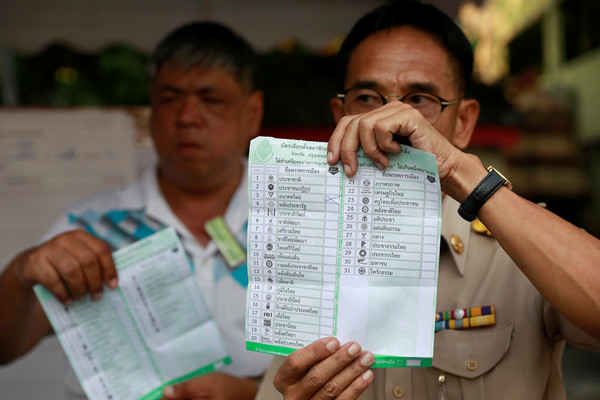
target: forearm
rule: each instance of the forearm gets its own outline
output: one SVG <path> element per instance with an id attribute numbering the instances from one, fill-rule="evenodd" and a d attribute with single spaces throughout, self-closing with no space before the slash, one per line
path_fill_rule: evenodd
<path id="1" fill-rule="evenodd" d="M 506 188 L 502 187 L 487 200 L 479 211 L 478 217 L 491 232 L 502 247 L 545 298 L 562 314 L 588 333 L 596 337 L 600 337 L 600 319 L 588 317 L 600 314 L 600 241 L 596 238 L 547 210 L 523 198 Z M 476 186 L 488 173 L 477 157 L 460 152 L 452 161 L 442 185 L 444 192 L 462 203 Z"/>
<path id="2" fill-rule="evenodd" d="M 17 275 L 19 264 L 24 256 L 25 251 L 13 259 L 0 276 L 0 364 L 8 363 L 23 355 L 36 345 L 43 337 L 51 332 L 51 327 L 31 287 L 23 286 Z"/>
<path id="3" fill-rule="evenodd" d="M 502 187 L 480 210 L 479 217 L 509 255 L 533 284 L 555 308 L 574 323 L 591 335 L 600 338 L 600 319 L 589 317 L 600 313 L 600 241 L 596 238 L 545 209 L 526 200 Z"/>

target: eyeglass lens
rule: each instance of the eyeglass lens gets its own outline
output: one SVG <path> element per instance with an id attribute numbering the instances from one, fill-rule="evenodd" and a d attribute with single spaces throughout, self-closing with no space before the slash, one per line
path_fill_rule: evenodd
<path id="1" fill-rule="evenodd" d="M 344 101 L 347 113 L 352 114 L 358 114 L 368 112 L 380 107 L 386 103 L 386 98 L 375 90 L 369 89 L 352 89 L 347 92 Z M 400 99 L 404 103 L 409 105 L 420 111 L 429 121 L 433 123 L 437 121 L 441 113 L 442 109 L 441 101 L 436 97 L 427 93 L 416 92 L 407 95 Z"/>

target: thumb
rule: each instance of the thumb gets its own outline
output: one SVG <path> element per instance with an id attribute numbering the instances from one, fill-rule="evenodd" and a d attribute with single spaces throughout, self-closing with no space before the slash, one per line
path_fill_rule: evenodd
<path id="1" fill-rule="evenodd" d="M 185 381 L 175 385 L 171 385 L 164 387 L 162 392 L 164 400 L 186 400 L 198 398 L 202 397 L 203 399 L 206 394 L 206 389 L 198 380 L 191 379 L 193 380 Z"/>

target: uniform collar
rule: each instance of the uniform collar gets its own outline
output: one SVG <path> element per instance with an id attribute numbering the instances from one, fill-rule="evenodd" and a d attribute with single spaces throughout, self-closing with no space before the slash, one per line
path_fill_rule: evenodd
<path id="1" fill-rule="evenodd" d="M 465 272 L 466 262 L 471 234 L 471 226 L 468 222 L 461 218 L 457 211 L 459 206 L 459 203 L 447 195 L 445 195 L 442 202 L 442 216 L 441 237 L 445 240 L 452 255 L 455 264 L 462 277 Z M 454 248 L 451 242 L 452 235 L 455 235 L 463 243 L 463 251 L 459 254 Z"/>

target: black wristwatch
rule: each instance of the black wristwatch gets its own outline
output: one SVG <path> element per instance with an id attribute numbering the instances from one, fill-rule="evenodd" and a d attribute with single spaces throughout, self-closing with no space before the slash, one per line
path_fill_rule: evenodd
<path id="1" fill-rule="evenodd" d="M 461 203 L 458 209 L 459 215 L 464 219 L 470 222 L 476 219 L 479 211 L 483 205 L 501 186 L 505 186 L 512 191 L 512 185 L 509 180 L 492 166 L 491 165 L 486 167 L 489 173 L 476 187 L 463 203 Z"/>

